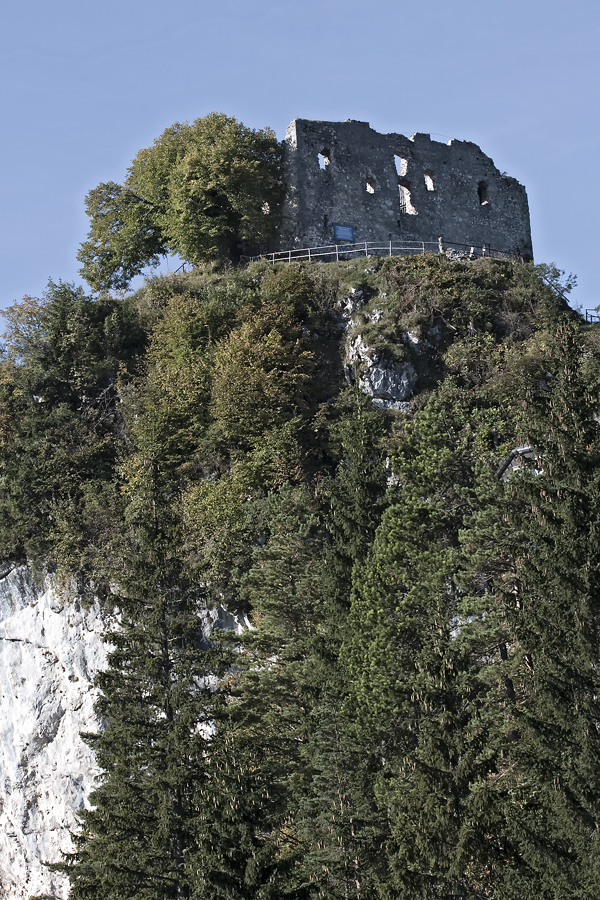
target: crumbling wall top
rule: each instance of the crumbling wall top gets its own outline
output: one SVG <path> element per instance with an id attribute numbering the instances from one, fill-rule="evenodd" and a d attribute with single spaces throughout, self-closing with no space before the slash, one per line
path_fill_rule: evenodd
<path id="1" fill-rule="evenodd" d="M 285 142 L 287 190 L 278 242 L 279 248 L 319 246 L 336 242 L 340 225 L 358 241 L 434 241 L 441 235 L 451 242 L 515 251 L 529 260 L 533 256 L 526 189 L 514 179 L 499 171 L 489 157 L 473 142 L 452 139 L 446 143 L 433 140 L 429 134 L 417 133 L 407 137 L 397 133 L 380 134 L 363 121 L 328 122 L 298 118 L 288 126 Z"/>

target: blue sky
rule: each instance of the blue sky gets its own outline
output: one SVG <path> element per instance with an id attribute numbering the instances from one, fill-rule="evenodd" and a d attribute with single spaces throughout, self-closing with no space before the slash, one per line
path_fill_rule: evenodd
<path id="1" fill-rule="evenodd" d="M 231 0 L 221 4 L 199 0 L 108 0 L 92 3 L 81 0 L 3 0 L 0 42 L 0 209 L 0 310 L 25 294 L 40 295 L 49 278 L 78 282 L 76 251 L 88 231 L 83 196 L 100 181 L 121 181 L 132 158 L 173 122 L 190 120 L 214 110 L 233 115 L 252 127 L 271 126 L 281 138 L 292 117 L 366 120 L 378 131 L 416 132 L 475 141 L 505 171 L 519 179 L 528 188 L 536 262 L 554 262 L 580 279 L 571 300 L 584 308 L 600 304 L 597 284 L 600 124 L 598 97 L 600 86 L 600 4 L 595 0 L 504 0 L 500 4 L 476 0 L 359 0 Z"/>

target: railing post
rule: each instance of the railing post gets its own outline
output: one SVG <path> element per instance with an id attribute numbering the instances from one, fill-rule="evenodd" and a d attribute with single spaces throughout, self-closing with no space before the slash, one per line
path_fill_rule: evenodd
<path id="1" fill-rule="evenodd" d="M 365 257 L 369 256 L 368 255 L 368 250 L 367 241 L 365 241 Z"/>
<path id="2" fill-rule="evenodd" d="M 308 250 L 308 260 L 311 261 L 311 251 L 309 247 Z"/>
<path id="3" fill-rule="evenodd" d="M 425 255 L 425 242 L 422 242 L 422 255 Z"/>
<path id="4" fill-rule="evenodd" d="M 336 258 L 336 262 L 339 262 L 339 254 L 338 245 L 335 245 Z"/>
<path id="5" fill-rule="evenodd" d="M 392 254 L 392 242 L 390 239 L 389 246 L 389 255 L 391 258 Z"/>

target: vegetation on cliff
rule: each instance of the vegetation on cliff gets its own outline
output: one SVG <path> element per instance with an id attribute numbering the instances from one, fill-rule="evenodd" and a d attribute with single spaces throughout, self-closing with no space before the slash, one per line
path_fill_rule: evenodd
<path id="1" fill-rule="evenodd" d="M 598 385 L 600 362 L 598 338 L 549 283 L 558 273 L 544 267 L 487 259 L 461 262 L 430 256 L 299 265 L 199 266 L 190 273 L 151 279 L 135 295 L 89 297 L 63 283 L 11 307 L 0 373 L 0 536 L 2 557 L 49 570 L 81 594 L 119 610 L 121 627 L 107 635 L 113 646 L 108 671 L 100 677 L 105 733 L 90 737 L 104 772 L 67 867 L 73 898 L 188 898 L 192 900 L 398 898 L 593 898 L 599 891 L 598 584 Z M 412 366 L 418 377 L 410 414 L 379 408 L 360 389 L 361 361 L 348 368 L 345 346 L 359 335 L 381 363 Z M 208 620 L 224 607 L 252 627 L 207 631 Z M 531 447 L 499 476 L 497 471 L 514 447 Z"/>

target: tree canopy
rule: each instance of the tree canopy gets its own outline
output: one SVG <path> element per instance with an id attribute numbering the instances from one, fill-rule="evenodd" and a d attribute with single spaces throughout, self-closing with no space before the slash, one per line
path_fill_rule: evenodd
<path id="1" fill-rule="evenodd" d="M 29 562 L 119 612 L 119 623 L 108 621 L 109 667 L 98 679 L 105 731 L 89 736 L 103 772 L 64 869 L 71 879 L 71 900 L 397 900 L 596 900 L 599 890 L 600 769 L 598 645 L 600 329 L 569 309 L 545 267 L 488 259 L 465 262 L 427 255 L 312 265 L 197 266 L 192 272 L 151 279 L 134 296 L 93 298 L 66 284 L 50 284 L 45 298 L 26 298 L 8 312 L 9 328 L 0 365 L 0 546 L 2 561 Z M 419 379 L 409 414 L 379 408 L 360 390 L 361 361 L 346 366 L 348 346 L 359 334 L 381 361 L 411 362 Z M 158 172 L 181 136 L 177 128 L 147 166 Z M 526 445 L 532 453 L 503 469 L 514 448 Z"/>
<path id="2" fill-rule="evenodd" d="M 78 254 L 82 275 L 94 290 L 123 289 L 147 266 L 157 264 L 161 255 L 173 253 L 194 264 L 215 257 L 236 258 L 243 245 L 263 244 L 273 233 L 282 192 L 282 149 L 271 129 L 253 130 L 225 114 L 212 113 L 189 124 L 176 124 L 166 129 L 150 148 L 142 149 L 134 159 L 123 184 L 109 182 L 98 185 L 86 196 L 86 211 L 90 219 L 90 231 Z"/>

